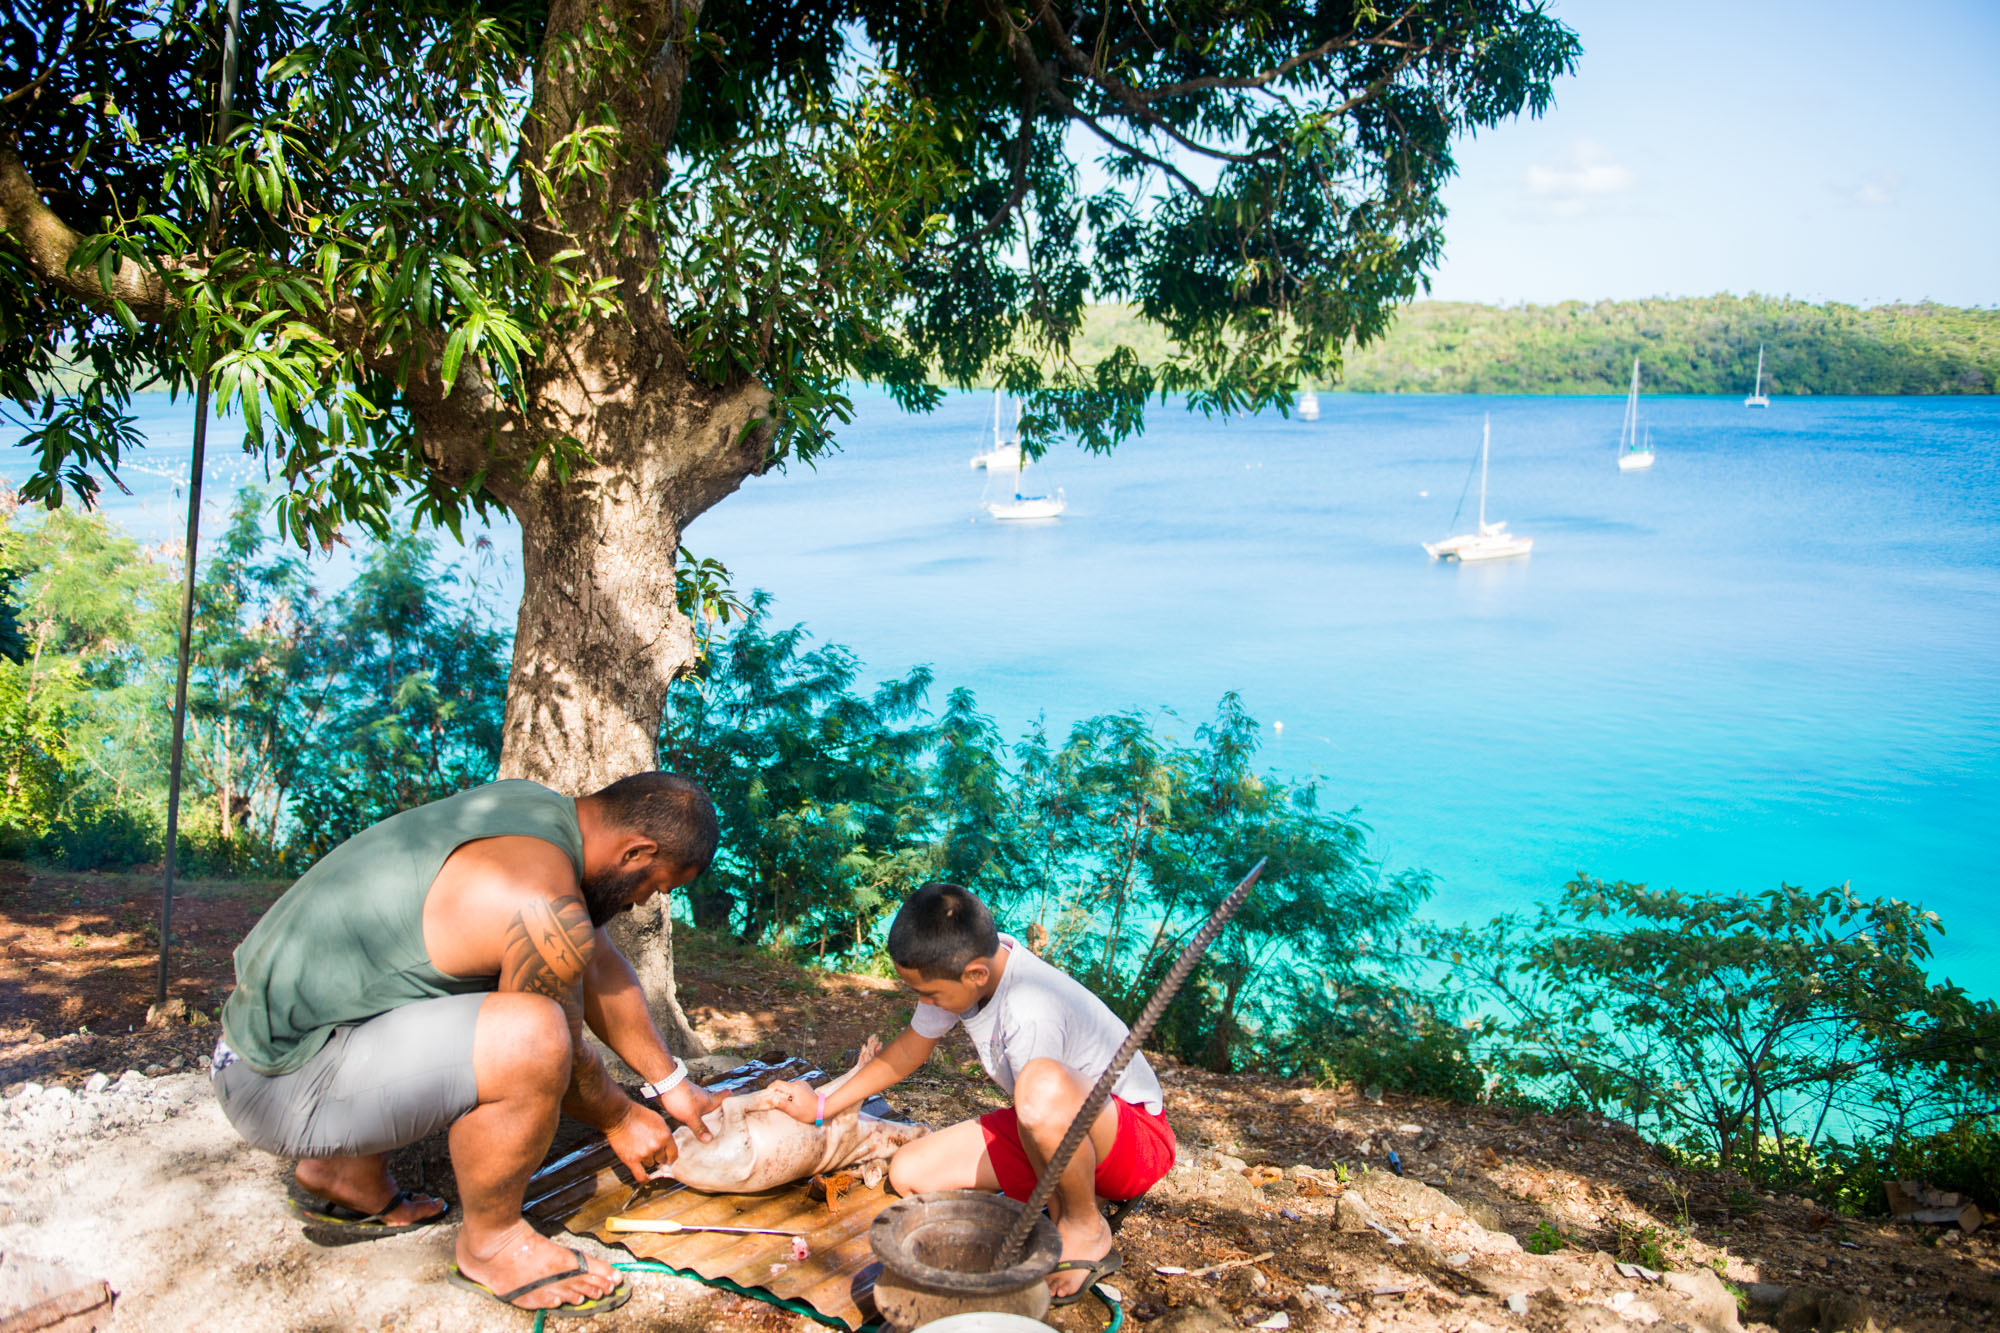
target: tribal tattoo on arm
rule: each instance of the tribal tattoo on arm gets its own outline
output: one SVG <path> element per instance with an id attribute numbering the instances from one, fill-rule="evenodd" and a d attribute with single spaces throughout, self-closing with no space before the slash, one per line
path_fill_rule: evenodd
<path id="1" fill-rule="evenodd" d="M 605 1107 L 609 1101 L 623 1101 L 594 1049 L 583 1037 L 584 1013 L 581 984 L 596 948 L 595 933 L 584 903 L 572 896 L 552 900 L 536 898 L 526 903 L 509 924 L 503 944 L 499 990 L 542 995 L 560 1002 L 568 1021 L 572 1046 L 572 1077 L 568 1096 L 583 1109 Z"/>
<path id="2" fill-rule="evenodd" d="M 503 943 L 500 990 L 546 995 L 564 1004 L 565 1010 L 580 1004 L 579 985 L 595 947 L 594 931 L 584 904 L 572 896 L 552 901 L 536 898 L 525 904 L 510 923 Z"/>

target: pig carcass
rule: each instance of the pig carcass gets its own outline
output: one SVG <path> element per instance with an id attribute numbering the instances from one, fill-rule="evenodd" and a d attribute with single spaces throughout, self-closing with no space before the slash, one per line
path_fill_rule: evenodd
<path id="1" fill-rule="evenodd" d="M 696 1190 L 714 1193 L 751 1193 L 863 1163 L 870 1183 L 879 1183 L 887 1158 L 905 1143 L 929 1133 L 927 1127 L 865 1115 L 856 1106 L 830 1118 L 823 1127 L 801 1122 L 774 1106 L 768 1088 L 730 1097 L 703 1118 L 713 1138 L 704 1144 L 684 1125 L 674 1131 L 679 1153 L 676 1162 L 654 1173 L 661 1178 L 671 1177 Z M 880 1042 L 872 1037 L 864 1046 L 854 1068 L 822 1088 L 829 1094 L 851 1079 L 879 1051 Z"/>

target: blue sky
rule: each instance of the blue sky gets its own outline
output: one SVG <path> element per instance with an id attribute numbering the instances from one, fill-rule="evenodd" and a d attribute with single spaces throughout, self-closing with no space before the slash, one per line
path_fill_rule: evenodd
<path id="1" fill-rule="evenodd" d="M 1627 0 L 1552 0 L 1551 10 L 1580 34 L 1585 50 L 1577 75 L 1559 84 L 1556 107 L 1541 120 L 1506 124 L 1460 145 L 1460 177 L 1448 190 L 1447 256 L 1433 283 L 1438 299 L 1515 303 L 1754 292 L 1861 304 L 1928 299 L 1959 305 L 2000 305 L 2000 4 L 1993 0 L 1905 0 L 1897 5 L 1688 2 L 1640 5 Z"/>

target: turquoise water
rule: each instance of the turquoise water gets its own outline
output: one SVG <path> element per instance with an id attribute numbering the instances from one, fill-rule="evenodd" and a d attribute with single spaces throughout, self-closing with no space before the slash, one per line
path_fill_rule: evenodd
<path id="1" fill-rule="evenodd" d="M 1947 921 L 1938 968 L 1980 995 L 2000 995 L 1999 877 L 1990 858 L 2000 787 L 2000 399 L 1782 399 L 1758 413 L 1731 399 L 1647 399 L 1657 466 L 1621 475 L 1613 462 L 1623 399 L 1323 396 L 1323 419 L 1217 422 L 1159 409 L 1148 434 L 1108 460 L 1061 453 L 1037 471 L 1071 501 L 1060 522 L 996 525 L 977 508 L 984 474 L 969 470 L 990 400 L 958 395 L 933 417 L 911 418 L 865 389 L 837 457 L 752 483 L 691 527 L 689 546 L 777 596 L 777 614 L 854 648 L 882 675 L 928 661 L 943 688 L 966 683 L 1011 735 L 1039 713 L 1056 729 L 1097 711 L 1173 708 L 1186 734 L 1233 688 L 1265 726 L 1267 764 L 1322 781 L 1331 804 L 1357 806 L 1386 865 L 1434 871 L 1439 916 L 1471 919 L 1548 896 L 1577 871 L 1711 892 L 1838 884 L 1924 902 Z M 1494 422 L 1489 514 L 1536 541 L 1530 558 L 1471 568 L 1430 562 L 1417 544 L 1448 532 L 1486 412 Z M 136 475 L 110 512 L 148 537 L 168 536 L 181 522 L 164 478 Z M 146 405 L 149 467 L 185 471 L 186 411 Z M 519 540 L 495 532 L 513 579 Z"/>

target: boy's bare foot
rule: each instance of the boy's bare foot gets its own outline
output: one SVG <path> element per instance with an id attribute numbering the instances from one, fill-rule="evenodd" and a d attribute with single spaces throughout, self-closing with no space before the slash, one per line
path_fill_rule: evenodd
<path id="1" fill-rule="evenodd" d="M 1114 1247 L 1114 1235 L 1106 1220 L 1093 1210 L 1087 1215 L 1078 1219 L 1061 1218 L 1056 1223 L 1061 1243 L 1060 1260 L 1092 1262 L 1104 1258 Z M 1059 1299 L 1082 1290 L 1090 1276 L 1086 1269 L 1070 1269 L 1052 1274 L 1049 1279 L 1054 1296 Z"/>
<path id="2" fill-rule="evenodd" d="M 460 1227 L 455 1249 L 458 1269 L 462 1274 L 497 1294 L 512 1291 L 550 1274 L 564 1272 L 574 1267 L 579 1253 L 539 1234 L 524 1220 L 477 1245 L 470 1238 L 471 1227 Z M 548 1308 L 592 1300 L 610 1294 L 620 1281 L 603 1260 L 585 1255 L 589 1271 L 539 1288 L 521 1297 L 517 1304 L 522 1309 Z"/>
<path id="3" fill-rule="evenodd" d="M 300 1159 L 295 1166 L 295 1177 L 300 1187 L 313 1195 L 366 1216 L 378 1213 L 397 1195 L 397 1188 L 382 1157 L 354 1158 Z M 441 1214 L 449 1207 L 443 1200 L 419 1194 L 409 1197 L 388 1212 L 383 1220 L 389 1225 L 410 1225 Z"/>

